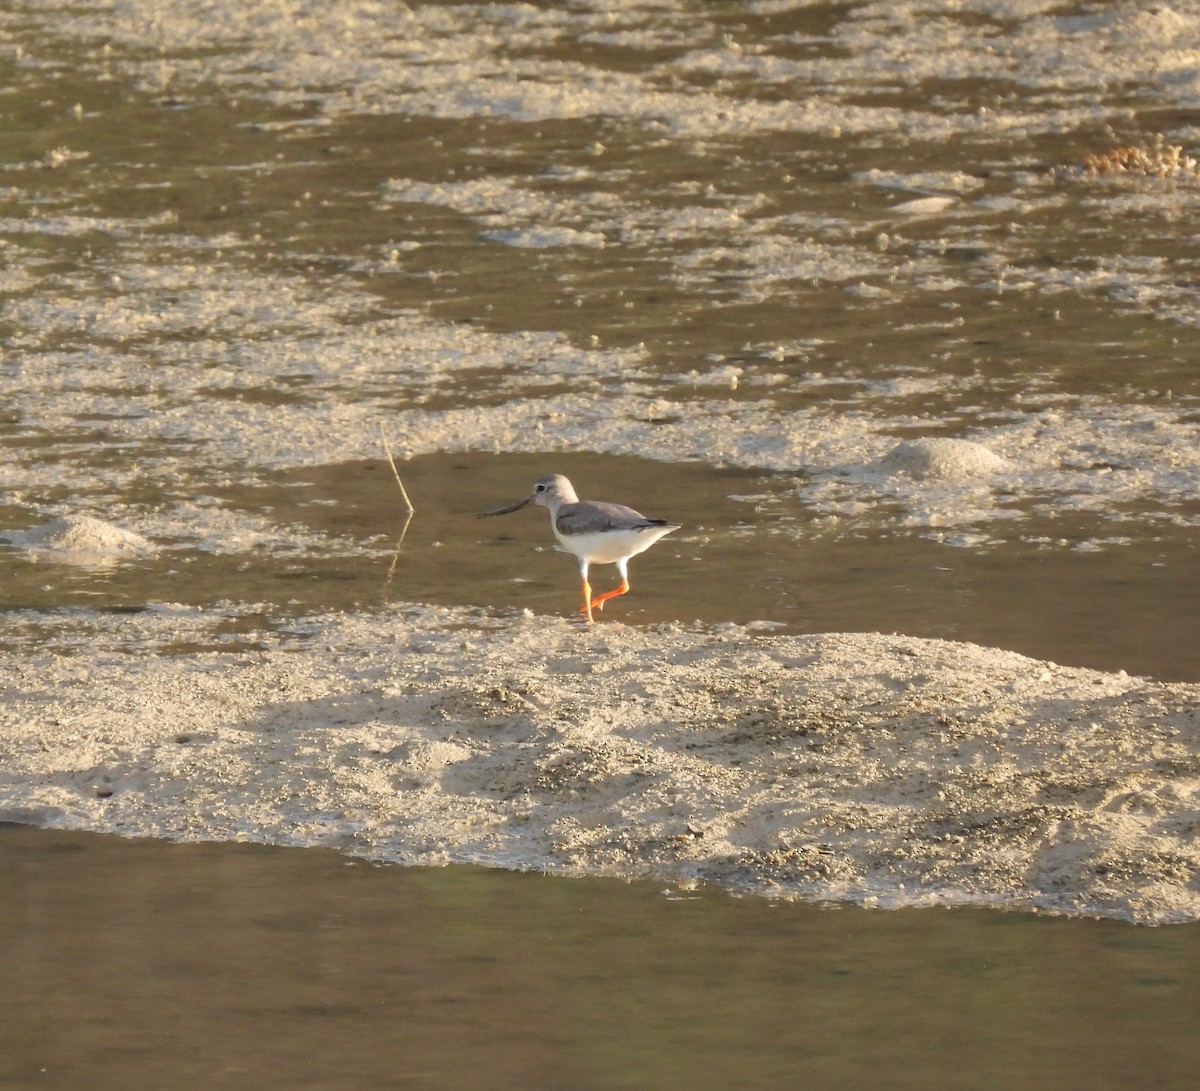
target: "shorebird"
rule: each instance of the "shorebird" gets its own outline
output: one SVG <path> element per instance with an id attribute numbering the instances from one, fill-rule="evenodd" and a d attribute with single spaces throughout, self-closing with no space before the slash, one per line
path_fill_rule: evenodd
<path id="1" fill-rule="evenodd" d="M 630 591 L 627 567 L 629 559 L 646 550 L 664 535 L 681 528 L 681 524 L 647 518 L 632 508 L 619 504 L 579 500 L 571 482 L 562 474 L 550 474 L 539 478 L 534 484 L 532 493 L 525 499 L 497 510 L 480 513 L 479 518 L 502 515 L 518 511 L 532 502 L 548 508 L 553 532 L 560 544 L 578 558 L 583 588 L 584 604 L 580 609 L 590 623 L 594 622 L 593 610 L 602 609 L 605 602 Z M 594 564 L 616 564 L 621 580 L 619 587 L 594 596 L 589 581 L 589 565 Z"/>

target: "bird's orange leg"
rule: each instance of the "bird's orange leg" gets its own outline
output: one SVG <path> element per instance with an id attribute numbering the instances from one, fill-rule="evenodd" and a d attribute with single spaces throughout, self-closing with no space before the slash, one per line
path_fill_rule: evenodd
<path id="1" fill-rule="evenodd" d="M 594 609 L 598 608 L 602 609 L 605 602 L 612 598 L 628 593 L 630 589 L 627 567 L 627 559 L 620 559 L 616 563 L 621 582 L 618 587 L 590 599 L 590 607 Z"/>
<path id="2" fill-rule="evenodd" d="M 584 605 L 580 608 L 580 612 L 585 613 L 589 624 L 595 623 L 592 613 L 593 604 L 590 585 L 586 573 L 584 573 L 582 579 Z"/>
<path id="3" fill-rule="evenodd" d="M 591 599 L 590 604 L 591 608 L 595 609 L 597 608 L 602 609 L 605 602 L 615 597 L 628 593 L 630 589 L 630 586 L 627 578 L 623 577 L 620 586 L 616 588 L 598 595 Z"/>

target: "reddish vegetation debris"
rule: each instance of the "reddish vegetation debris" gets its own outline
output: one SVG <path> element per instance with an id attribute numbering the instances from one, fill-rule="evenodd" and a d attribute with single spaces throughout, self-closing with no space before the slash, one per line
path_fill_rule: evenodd
<path id="1" fill-rule="evenodd" d="M 1200 174 L 1200 165 L 1194 157 L 1184 154 L 1182 146 L 1170 145 L 1158 140 L 1151 148 L 1128 145 L 1118 146 L 1103 153 L 1086 155 L 1082 162 L 1082 171 L 1087 174 L 1100 175 L 1133 174 L 1165 178 Z"/>

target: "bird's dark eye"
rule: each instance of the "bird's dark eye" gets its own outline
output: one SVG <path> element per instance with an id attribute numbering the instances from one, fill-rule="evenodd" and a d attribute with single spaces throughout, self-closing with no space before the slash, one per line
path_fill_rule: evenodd
<path id="1" fill-rule="evenodd" d="M 540 483 L 535 486 L 535 491 L 542 492 L 546 491 L 546 485 Z"/>

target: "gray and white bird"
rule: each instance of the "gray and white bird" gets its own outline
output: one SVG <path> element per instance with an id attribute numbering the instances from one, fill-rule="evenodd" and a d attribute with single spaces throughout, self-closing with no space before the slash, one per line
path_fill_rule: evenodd
<path id="1" fill-rule="evenodd" d="M 553 532 L 560 544 L 578 558 L 583 587 L 584 605 L 579 609 L 593 622 L 593 610 L 602 609 L 605 602 L 630 591 L 627 566 L 630 558 L 646 550 L 666 534 L 681 528 L 681 524 L 646 517 L 632 508 L 619 504 L 590 501 L 580 501 L 570 481 L 562 474 L 550 474 L 539 478 L 534 484 L 532 494 L 520 501 L 493 511 L 480 513 L 479 518 L 502 515 L 518 511 L 532 502 L 548 508 Z M 616 564 L 621 580 L 620 587 L 594 596 L 589 582 L 589 565 Z"/>

